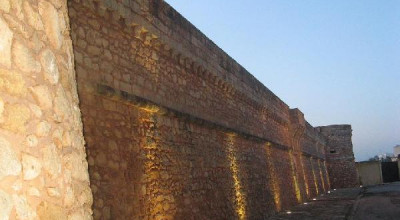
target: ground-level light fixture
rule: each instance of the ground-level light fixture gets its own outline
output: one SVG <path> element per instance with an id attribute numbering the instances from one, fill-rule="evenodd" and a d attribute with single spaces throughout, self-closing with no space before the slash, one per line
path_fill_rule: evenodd
<path id="1" fill-rule="evenodd" d="M 291 214 L 293 212 L 289 211 L 286 211 L 286 214 Z"/>

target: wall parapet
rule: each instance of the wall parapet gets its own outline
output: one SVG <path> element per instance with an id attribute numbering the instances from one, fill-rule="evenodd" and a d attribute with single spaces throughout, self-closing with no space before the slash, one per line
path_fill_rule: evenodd
<path id="1" fill-rule="evenodd" d="M 287 134 L 289 123 L 289 107 L 263 85 L 218 47 L 218 54 L 221 54 L 238 68 L 230 68 L 229 72 L 220 66 L 221 62 L 215 62 L 211 57 L 216 57 L 215 52 L 205 51 L 198 53 L 203 44 L 194 44 L 186 39 L 175 39 L 178 35 L 165 30 L 174 29 L 169 21 L 167 26 L 161 22 L 156 22 L 157 16 L 155 17 L 148 11 L 151 7 L 146 4 L 159 4 L 163 7 L 168 5 L 161 1 L 147 2 L 139 8 L 136 3 L 125 5 L 112 1 L 99 1 L 86 4 L 86 8 L 95 13 L 108 17 L 119 25 L 123 23 L 121 28 L 140 44 L 138 50 L 142 47 L 157 51 L 157 62 L 162 58 L 179 66 L 182 74 L 195 74 L 208 87 L 215 89 L 217 93 L 222 95 L 219 99 L 220 104 L 215 104 L 215 109 L 228 108 L 232 116 L 228 118 L 226 114 L 220 114 L 221 111 L 213 111 L 209 106 L 203 105 L 201 110 L 191 106 L 191 101 L 186 98 L 179 100 L 165 102 L 166 98 L 145 89 L 139 85 L 129 86 L 129 82 L 120 82 L 119 88 L 164 105 L 222 124 L 237 129 L 245 130 L 250 133 L 270 139 L 275 138 L 282 144 L 287 144 Z M 138 60 L 133 61 L 143 66 L 144 70 L 156 75 L 160 73 L 158 69 L 145 68 L 150 63 L 145 63 L 145 56 L 142 61 Z M 239 100 L 244 106 L 237 106 L 225 101 L 231 99 Z M 191 91 L 199 104 L 207 102 L 197 95 L 195 91 Z M 244 111 L 254 111 L 244 118 Z M 202 34 L 199 34 L 204 37 L 204 42 L 211 41 Z M 265 133 L 266 130 L 276 130 L 276 132 Z M 109 82 L 109 86 L 115 86 L 115 82 Z M 248 76 L 249 80 L 245 80 L 242 75 Z M 72 16 L 76 13 L 71 9 Z M 205 61 L 202 56 L 207 57 Z"/>

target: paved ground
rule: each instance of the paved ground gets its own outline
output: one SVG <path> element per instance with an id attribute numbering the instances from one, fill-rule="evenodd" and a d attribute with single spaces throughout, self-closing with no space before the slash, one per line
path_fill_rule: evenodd
<path id="1" fill-rule="evenodd" d="M 378 219 L 385 220 L 400 219 L 400 182 L 395 182 L 397 183 L 386 184 L 360 188 L 340 189 L 333 191 L 329 194 L 323 195 L 317 198 L 318 199 L 295 207 L 290 210 L 290 213 L 287 213 L 288 210 L 270 218 L 272 220 L 284 220 L 288 219 L 297 220 L 313 219 L 328 220 L 337 220 L 341 219 L 356 220 L 373 220 Z"/>

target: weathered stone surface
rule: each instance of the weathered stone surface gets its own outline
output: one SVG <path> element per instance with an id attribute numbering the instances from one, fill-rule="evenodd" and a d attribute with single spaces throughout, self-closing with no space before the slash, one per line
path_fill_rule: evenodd
<path id="1" fill-rule="evenodd" d="M 29 187 L 27 191 L 27 193 L 29 196 L 33 196 L 38 197 L 41 195 L 39 190 L 35 187 Z"/>
<path id="2" fill-rule="evenodd" d="M 72 172 L 72 177 L 78 180 L 83 181 L 88 181 L 89 179 L 89 177 L 86 172 L 83 171 L 86 170 L 87 170 L 87 164 L 83 163 L 82 159 L 80 158 L 78 154 L 74 153 L 73 153 L 71 154 L 70 154 L 65 157 L 65 161 L 66 167 L 68 167 Z"/>
<path id="3" fill-rule="evenodd" d="M 53 133 L 52 136 L 53 141 L 59 149 L 63 147 L 62 142 L 62 138 L 63 132 L 60 128 L 56 128 Z"/>
<path id="4" fill-rule="evenodd" d="M 11 186 L 14 191 L 17 192 L 21 191 L 22 187 L 22 181 L 20 180 L 18 180 L 14 182 L 15 183 L 11 185 L 13 186 Z"/>
<path id="5" fill-rule="evenodd" d="M 26 143 L 29 147 L 33 147 L 37 146 L 38 142 L 38 140 L 36 136 L 34 135 L 28 135 L 26 138 L 25 143 L 26 141 Z"/>
<path id="6" fill-rule="evenodd" d="M 44 28 L 47 36 L 52 45 L 55 49 L 59 49 L 61 47 L 63 39 L 59 22 L 59 16 L 57 11 L 55 7 L 50 3 L 44 0 L 40 0 L 39 3 L 39 12 L 41 16 L 42 20 L 44 24 Z"/>
<path id="7" fill-rule="evenodd" d="M 32 156 L 27 154 L 22 154 L 22 160 L 23 176 L 24 180 L 31 180 L 36 178 L 41 172 L 42 165 L 38 159 L 38 158 Z"/>
<path id="8" fill-rule="evenodd" d="M 47 188 L 47 194 L 52 197 L 61 197 L 61 194 L 58 188 L 54 187 L 49 187 L 51 188 Z"/>
<path id="9" fill-rule="evenodd" d="M 80 212 L 79 219 L 90 219 L 91 200 L 88 196 L 88 191 L 91 198 L 83 141 L 82 128 L 78 105 L 77 87 L 75 77 L 72 47 L 70 37 L 68 14 L 66 0 L 0 0 L 0 158 L 0 220 L 17 219 L 25 220 L 34 219 L 68 219 L 68 214 Z M 64 169 L 64 155 L 70 155 L 78 157 L 69 159 L 77 162 Z M 67 209 L 64 204 L 64 200 L 70 203 Z M 68 147 L 62 148 L 64 142 Z M 75 192 L 71 188 L 80 189 Z M 55 104 L 61 105 L 55 109 Z M 67 195 L 66 189 L 71 189 Z"/>
<path id="10" fill-rule="evenodd" d="M 32 7 L 28 1 L 24 1 L 23 3 L 23 7 L 26 17 L 27 15 L 28 24 L 30 25 L 37 30 L 43 30 L 43 24 L 40 17 L 39 13 L 35 10 Z"/>
<path id="11" fill-rule="evenodd" d="M 32 87 L 30 89 L 31 93 L 32 91 L 33 96 L 39 105 L 43 110 L 46 110 L 52 108 L 53 104 L 51 95 L 49 90 L 47 86 L 43 85 L 40 85 Z"/>
<path id="12" fill-rule="evenodd" d="M 32 208 L 28 202 L 25 196 L 21 195 L 17 195 L 15 193 L 12 197 L 14 202 L 14 205 L 16 209 L 17 219 L 26 220 L 32 220 L 36 218 L 36 213 Z"/>
<path id="13" fill-rule="evenodd" d="M 34 30 L 29 25 L 25 25 L 24 23 L 15 16 L 13 16 L 9 14 L 3 14 L 4 19 L 5 19 L 9 26 L 12 31 L 13 29 L 14 35 L 17 34 L 21 34 L 23 38 L 28 39 L 33 36 Z M 21 15 L 23 15 L 22 13 Z"/>
<path id="14" fill-rule="evenodd" d="M 50 0 L 50 1 L 55 7 L 55 8 L 59 9 L 64 3 L 64 1 L 62 0 Z"/>
<path id="15" fill-rule="evenodd" d="M 18 19 L 22 20 L 24 19 L 24 15 L 22 11 L 22 4 L 23 0 L 11 0 L 10 2 L 11 8 L 15 10 L 16 14 L 15 14 Z"/>
<path id="16" fill-rule="evenodd" d="M 87 50 L 90 55 L 95 55 L 93 56 L 100 55 L 101 53 L 100 47 L 99 49 L 98 47 L 89 45 L 87 49 Z"/>
<path id="17" fill-rule="evenodd" d="M 40 107 L 34 104 L 29 104 L 29 107 L 31 111 L 36 118 L 41 118 L 42 116 L 42 112 L 40 108 L 38 108 Z"/>
<path id="18" fill-rule="evenodd" d="M 0 65 L 2 65 L 8 68 L 12 67 L 11 66 L 11 45 L 13 37 L 13 34 L 9 28 L 6 22 L 0 17 L 0 34 L 1 32 L 0 39 L 0 55 L 1 53 L 0 60 Z M 4 2 L 3 1 L 5 0 L 1 0 L 0 2 L 0 6 L 2 6 L 6 7 Z"/>
<path id="19" fill-rule="evenodd" d="M 45 74 L 45 78 L 52 84 L 57 84 L 59 79 L 59 73 L 56 59 L 52 51 L 47 49 L 41 53 L 40 60 L 41 63 Z"/>
<path id="20" fill-rule="evenodd" d="M 23 78 L 20 74 L 16 72 L 3 69 L 0 69 L 0 91 L 7 92 L 12 95 L 18 96 L 22 97 L 26 95 L 26 87 L 25 82 Z"/>
<path id="21" fill-rule="evenodd" d="M 65 192 L 64 201 L 64 205 L 67 207 L 71 207 L 74 203 L 75 205 L 75 200 L 74 193 L 72 187 L 67 187 Z"/>
<path id="22" fill-rule="evenodd" d="M 51 203 L 46 202 L 42 202 L 37 208 L 37 212 L 38 216 L 40 219 L 59 220 L 67 220 L 68 218 L 66 212 L 62 207 L 55 205 Z"/>
<path id="23" fill-rule="evenodd" d="M 106 153 L 100 152 L 99 152 L 96 157 L 95 159 L 95 163 L 100 166 L 106 166 L 108 161 L 107 162 L 107 158 L 105 154 Z"/>
<path id="24" fill-rule="evenodd" d="M 54 110 L 58 118 L 56 118 L 60 121 L 64 120 L 67 117 L 71 114 L 71 109 L 64 90 L 62 87 L 58 87 L 54 101 L 54 106 L 55 104 Z"/>
<path id="25" fill-rule="evenodd" d="M 20 104 L 15 104 L 11 105 L 7 105 L 6 108 L 5 115 L 6 115 L 4 123 L 4 128 L 8 129 L 14 132 L 24 132 L 26 128 L 25 127 L 26 123 L 27 123 L 31 116 L 30 109 L 24 105 Z"/>
<path id="26" fill-rule="evenodd" d="M 68 220 L 88 220 L 93 219 L 93 218 L 91 214 L 92 213 L 85 212 L 85 210 L 81 209 L 76 211 L 70 215 Z"/>
<path id="27" fill-rule="evenodd" d="M 63 133 L 62 140 L 62 145 L 65 146 L 71 146 L 72 142 L 70 132 L 67 131 Z"/>
<path id="28" fill-rule="evenodd" d="M 44 158 L 43 166 L 46 171 L 47 171 L 51 178 L 56 178 L 61 172 L 61 159 L 57 152 L 56 146 L 54 144 L 50 144 L 50 145 L 44 148 L 43 151 L 43 160 Z"/>
<path id="29" fill-rule="evenodd" d="M 40 137 L 44 137 L 49 135 L 51 129 L 51 125 L 46 121 L 43 121 L 39 122 L 36 128 L 36 135 Z"/>
<path id="30" fill-rule="evenodd" d="M 0 96 L 0 124 L 4 122 L 3 114 L 4 110 L 4 102 L 2 98 Z"/>
<path id="31" fill-rule="evenodd" d="M 20 42 L 15 40 L 12 47 L 13 59 L 15 63 L 20 69 L 21 70 L 25 72 L 40 72 L 41 68 L 40 63 L 36 61 L 32 50 Z"/>
<path id="32" fill-rule="evenodd" d="M 0 220 L 8 220 L 13 206 L 13 202 L 11 196 L 5 192 L 1 190 L 0 191 Z"/>
<path id="33" fill-rule="evenodd" d="M 0 10 L 2 10 L 8 13 L 10 9 L 10 5 L 9 1 L 11 0 L 0 0 Z"/>

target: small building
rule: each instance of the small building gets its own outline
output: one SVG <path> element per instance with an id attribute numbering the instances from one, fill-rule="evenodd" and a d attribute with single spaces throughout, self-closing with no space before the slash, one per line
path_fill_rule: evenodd
<path id="1" fill-rule="evenodd" d="M 398 158 L 400 154 L 400 145 L 396 145 L 393 149 L 394 156 Z"/>
<path id="2" fill-rule="evenodd" d="M 360 183 L 363 185 L 373 185 L 391 182 L 399 181 L 400 172 L 399 171 L 400 165 L 400 161 L 393 162 L 373 161 L 363 161 L 361 162 L 356 162 L 356 166 L 359 176 Z"/>

